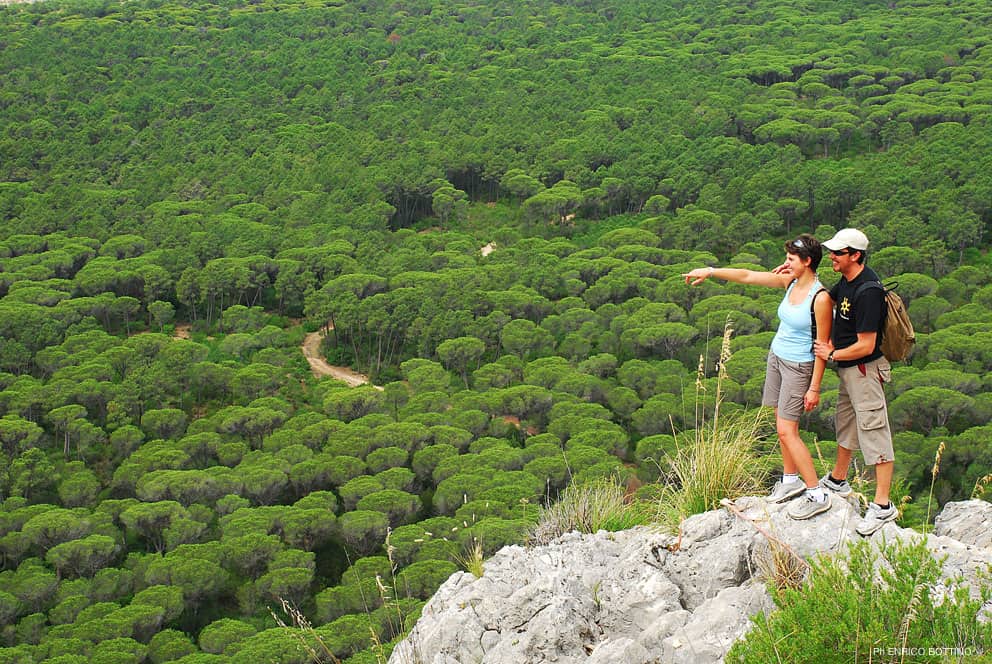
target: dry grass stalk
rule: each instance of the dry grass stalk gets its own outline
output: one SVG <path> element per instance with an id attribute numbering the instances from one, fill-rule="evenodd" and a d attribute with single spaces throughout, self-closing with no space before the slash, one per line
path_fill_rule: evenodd
<path id="1" fill-rule="evenodd" d="M 728 316 L 721 344 L 721 349 L 717 371 L 717 384 L 712 427 L 714 431 L 719 430 L 719 423 L 720 407 L 723 399 L 722 388 L 724 380 L 728 378 L 726 364 L 732 355 L 730 344 L 733 331 L 732 322 Z"/>
<path id="2" fill-rule="evenodd" d="M 927 504 L 927 512 L 926 519 L 924 523 L 924 530 L 928 526 L 930 522 L 933 493 L 936 478 L 939 472 L 942 456 L 946 446 L 943 440 L 939 445 L 935 455 L 934 463 L 932 467 L 931 476 L 931 481 Z"/>
<path id="3" fill-rule="evenodd" d="M 372 644 L 372 649 L 376 658 L 377 664 L 386 664 L 388 660 L 385 654 L 384 648 L 377 632 L 371 624 L 369 626 L 370 637 Z"/>
<path id="4" fill-rule="evenodd" d="M 749 523 L 767 539 L 769 555 L 764 558 L 760 557 L 756 559 L 756 563 L 765 578 L 773 583 L 776 588 L 780 590 L 788 588 L 795 589 L 801 587 L 810 570 L 810 564 L 786 543 L 763 527 L 759 523 L 743 514 L 731 500 L 723 499 L 720 504 L 737 517 Z"/>
<path id="5" fill-rule="evenodd" d="M 927 587 L 923 584 L 916 583 L 914 589 L 905 613 L 905 616 L 900 626 L 900 630 L 902 657 L 901 661 L 905 661 L 905 655 L 908 650 L 907 645 L 909 630 L 912 621 L 915 620 L 918 606 L 922 600 L 923 593 L 927 591 Z"/>
<path id="6" fill-rule="evenodd" d="M 301 646 L 307 653 L 314 664 L 321 664 L 327 662 L 334 664 L 341 664 L 341 660 L 333 654 L 313 627 L 309 620 L 294 606 L 288 601 L 280 597 L 279 600 L 282 612 L 289 617 L 292 624 L 291 628 L 285 621 L 270 608 L 269 611 L 276 623 L 282 628 L 290 628 L 290 632 L 299 642 Z M 316 647 L 312 644 L 316 642 Z"/>
<path id="7" fill-rule="evenodd" d="M 972 493 L 970 497 L 972 500 L 981 499 L 983 498 L 986 488 L 990 482 L 992 484 L 992 474 L 987 474 L 978 480 L 975 485 Z"/>
<path id="8" fill-rule="evenodd" d="M 404 618 L 401 607 L 398 601 L 398 593 L 396 593 L 396 572 L 398 568 L 398 564 L 395 559 L 395 548 L 391 543 L 392 529 L 388 527 L 385 542 L 385 548 L 390 565 L 391 586 L 387 586 L 377 574 L 376 583 L 383 607 L 392 606 L 395 611 L 395 617 L 392 612 L 387 613 L 390 633 L 395 636 L 403 632 Z M 384 663 L 385 659 L 383 647 L 379 640 L 378 635 L 374 635 L 373 642 L 376 646 L 375 650 L 377 659 Z M 391 597 L 390 590 L 394 591 Z"/>

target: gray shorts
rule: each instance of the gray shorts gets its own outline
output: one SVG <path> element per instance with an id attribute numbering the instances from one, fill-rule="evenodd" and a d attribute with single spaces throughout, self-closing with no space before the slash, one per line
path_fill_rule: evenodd
<path id="1" fill-rule="evenodd" d="M 891 381 L 891 368 L 888 361 L 883 357 L 857 366 L 837 368 L 840 384 L 835 419 L 838 446 L 851 450 L 861 450 L 865 463 L 872 466 L 894 460 L 894 452 L 883 384 Z"/>
<path id="2" fill-rule="evenodd" d="M 804 397 L 811 383 L 814 362 L 794 362 L 783 359 L 769 351 L 762 400 L 762 405 L 777 408 L 779 418 L 791 421 L 799 421 L 805 410 Z"/>

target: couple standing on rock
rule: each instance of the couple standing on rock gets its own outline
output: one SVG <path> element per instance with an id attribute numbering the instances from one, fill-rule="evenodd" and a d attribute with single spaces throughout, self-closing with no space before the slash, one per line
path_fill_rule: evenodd
<path id="1" fill-rule="evenodd" d="M 695 269 L 683 275 L 687 284 L 696 285 L 711 277 L 745 284 L 787 289 L 778 309 L 780 324 L 769 350 L 762 404 L 776 408 L 776 427 L 783 459 L 783 474 L 767 498 L 775 504 L 797 498 L 787 512 L 792 519 L 808 519 L 830 509 L 832 492 L 845 497 L 852 492 L 846 478 L 854 450 L 861 449 L 866 464 L 875 466 L 876 495 L 856 529 L 862 536 L 869 536 L 898 515 L 889 495 L 893 474 L 894 454 L 883 386 L 890 381 L 890 366 L 880 350 L 882 328 L 887 310 L 881 288 L 857 288 L 864 283 L 880 281 L 877 274 L 865 265 L 869 240 L 861 231 L 847 227 L 822 244 L 807 233 L 785 243 L 786 262 L 769 272 L 741 269 L 708 267 Z M 834 470 L 818 479 L 810 452 L 799 436 L 799 417 L 819 404 L 822 378 L 828 363 L 835 363 L 840 383 L 835 419 L 838 447 Z M 829 253 L 833 271 L 841 274 L 841 281 L 827 292 L 816 275 L 825 247 Z"/>

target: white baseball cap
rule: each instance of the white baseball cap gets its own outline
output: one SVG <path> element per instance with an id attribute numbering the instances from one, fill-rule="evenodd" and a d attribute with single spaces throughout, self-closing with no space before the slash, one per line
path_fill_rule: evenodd
<path id="1" fill-rule="evenodd" d="M 839 251 L 848 248 L 864 251 L 867 250 L 869 243 L 867 236 L 859 230 L 852 228 L 846 228 L 839 231 L 829 240 L 822 243 L 822 246 L 831 251 Z"/>

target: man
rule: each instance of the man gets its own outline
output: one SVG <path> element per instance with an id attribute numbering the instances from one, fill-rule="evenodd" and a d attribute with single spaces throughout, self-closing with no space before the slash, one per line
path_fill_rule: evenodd
<path id="1" fill-rule="evenodd" d="M 853 452 L 860 449 L 866 464 L 875 467 L 876 485 L 874 498 L 856 529 L 862 536 L 869 536 L 898 515 L 898 509 L 889 501 L 894 465 L 894 452 L 883 387 L 891 378 L 891 366 L 880 350 L 882 328 L 886 312 L 883 289 L 875 287 L 859 288 L 862 284 L 879 281 L 878 275 L 865 265 L 869 240 L 861 231 L 846 227 L 822 244 L 829 252 L 833 270 L 841 274 L 841 280 L 829 293 L 836 307 L 830 341 L 816 341 L 814 352 L 817 357 L 836 364 L 840 384 L 835 420 L 838 447 L 835 468 L 820 481 L 821 486 L 842 496 L 850 495 L 851 488 L 846 479 Z"/>

